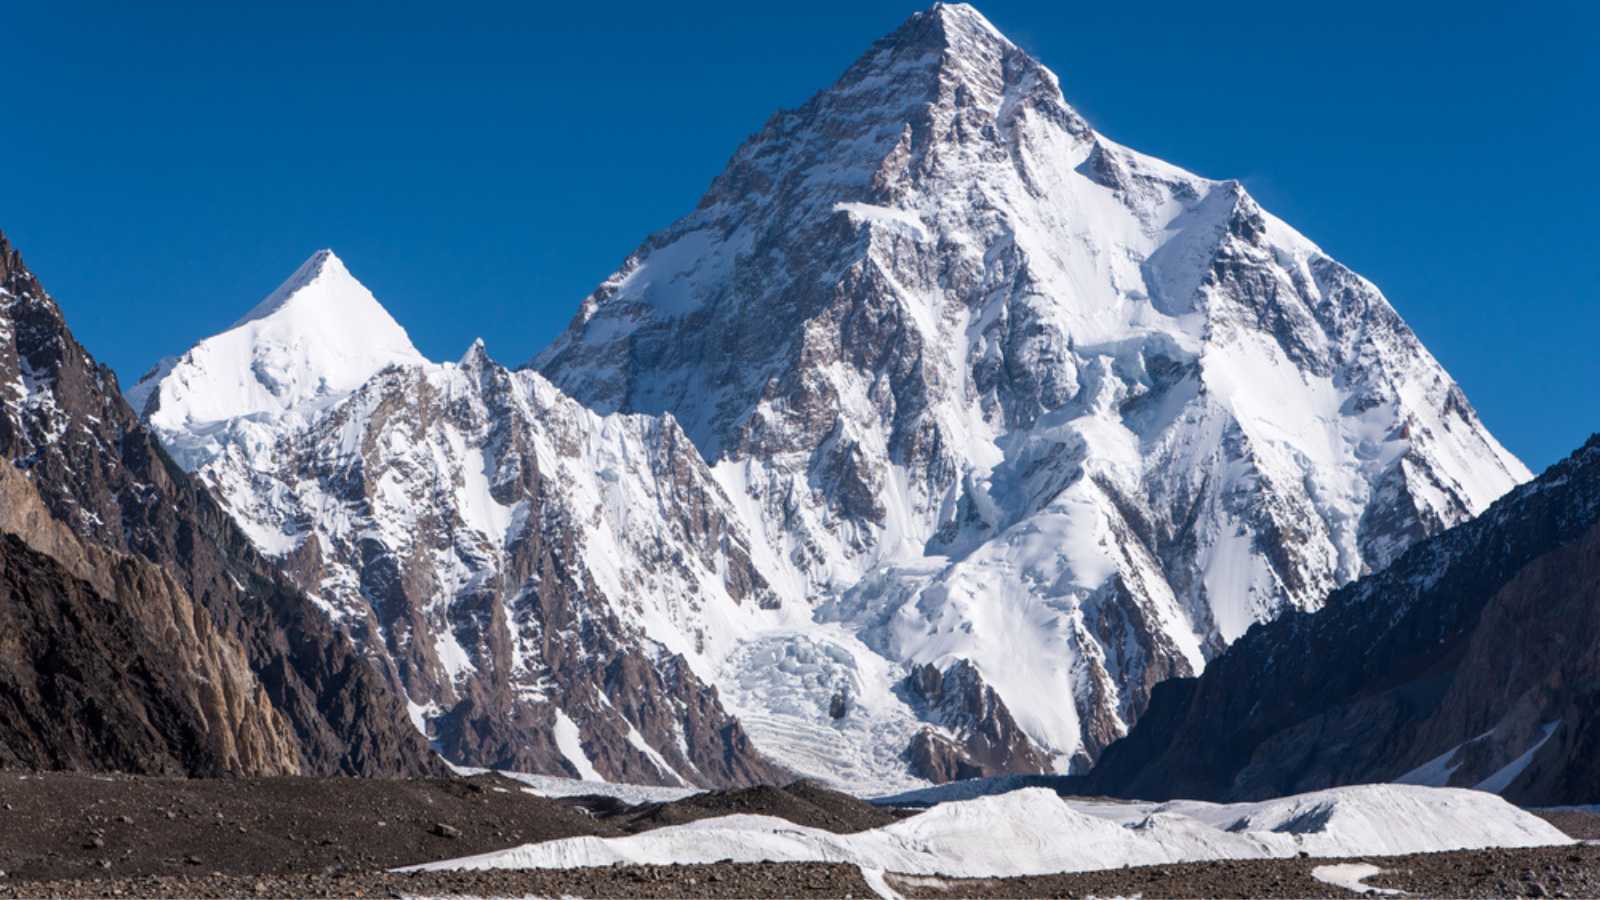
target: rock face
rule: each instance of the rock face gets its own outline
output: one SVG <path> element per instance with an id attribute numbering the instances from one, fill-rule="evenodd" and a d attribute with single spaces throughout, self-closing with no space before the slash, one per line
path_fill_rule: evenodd
<path id="1" fill-rule="evenodd" d="M 238 508 L 256 534 L 287 525 L 291 569 L 371 653 L 387 663 L 441 750 L 450 758 L 504 768 L 643 783 L 723 785 L 779 780 L 782 772 L 766 763 L 682 655 L 704 639 L 696 608 L 708 602 L 757 610 L 766 591 L 715 482 L 671 420 L 595 415 L 562 395 L 535 373 L 512 373 L 492 362 L 479 343 L 457 364 L 387 368 L 307 430 L 289 432 L 273 452 L 278 467 L 265 472 L 243 455 L 228 456 L 204 471 L 234 499 L 259 498 Z M 669 647 L 667 627 L 680 631 Z"/>
<path id="2" fill-rule="evenodd" d="M 95 363 L 69 333 L 58 308 L 0 235 L 0 455 L 8 464 L 0 468 L 0 592 L 4 592 L 4 664 L 0 668 L 0 764 L 198 774 L 404 774 L 435 770 L 439 763 L 406 723 L 404 707 L 306 598 L 276 574 L 208 493 L 173 464 L 121 397 L 111 373 Z"/>
<path id="3" fill-rule="evenodd" d="M 1203 179 L 1120 146 L 1098 133 L 1064 101 L 1057 78 L 965 5 L 936 4 L 875 45 L 834 85 L 800 108 L 778 114 L 740 149 L 692 213 L 647 241 L 585 301 L 567 332 L 531 364 L 591 408 L 673 415 L 746 518 L 765 576 L 784 605 L 814 609 L 813 626 L 792 639 L 856 661 L 839 667 L 857 672 L 970 662 L 1052 766 L 1082 769 L 1141 715 L 1158 680 L 1193 674 L 1252 625 L 1290 609 L 1314 610 L 1331 589 L 1387 565 L 1412 543 L 1472 517 L 1528 474 L 1483 428 L 1464 396 L 1376 289 L 1263 209 L 1236 183 Z M 801 759 L 796 734 L 825 735 L 833 693 L 799 680 L 734 692 L 756 741 L 805 771 L 838 773 L 839 747 Z M 780 650 L 770 646 L 726 661 L 724 684 L 754 685 Z M 859 699 L 855 714 L 898 723 L 904 709 Z"/>
<path id="4" fill-rule="evenodd" d="M 993 689 L 985 683 L 973 663 L 961 659 L 943 671 L 928 663 L 914 669 L 903 684 L 904 693 L 924 719 L 944 727 L 944 734 L 929 728 L 917 734 L 907 752 L 912 774 L 936 783 L 1008 773 L 1048 773 L 1050 761 L 1037 751 Z"/>
<path id="5" fill-rule="evenodd" d="M 207 340 L 142 383 L 148 418 L 217 491 L 259 546 L 270 551 L 409 700 L 413 721 L 449 759 L 468 764 L 634 782 L 718 786 L 780 780 L 784 775 L 760 756 L 683 654 L 702 654 L 707 639 L 699 610 L 709 602 L 733 614 L 758 612 L 769 592 L 749 559 L 747 538 L 729 518 L 728 503 L 691 444 L 670 419 L 592 414 L 531 372 L 513 373 L 491 361 L 480 341 L 456 364 L 433 365 L 404 352 L 356 354 L 322 344 L 339 340 L 323 323 L 391 336 L 394 347 L 411 347 L 403 332 L 330 252 L 322 251 L 233 329 Z M 279 359 L 270 384 L 315 387 L 274 393 L 251 384 L 262 358 Z M 344 366 L 334 378 L 318 374 L 335 358 Z"/>
<path id="6" fill-rule="evenodd" d="M 1529 805 L 1600 803 L 1600 527 L 1600 439 L 1599 435 L 1571 457 L 1495 504 L 1483 517 L 1414 546 L 1387 570 L 1340 590 L 1316 614 L 1294 613 L 1252 630 L 1210 665 L 1201 678 L 1172 681 L 1157 688 L 1148 714 L 1127 738 L 1108 748 L 1099 766 L 1074 789 L 1150 798 L 1184 797 L 1223 800 L 1275 796 L 1315 787 L 1377 781 L 1474 787 Z"/>

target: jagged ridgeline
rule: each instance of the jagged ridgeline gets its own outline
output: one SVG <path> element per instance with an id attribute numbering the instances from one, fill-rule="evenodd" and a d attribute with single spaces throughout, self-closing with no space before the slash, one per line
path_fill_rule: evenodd
<path id="1" fill-rule="evenodd" d="M 262 551 L 275 556 L 410 700 L 413 718 L 454 761 L 627 780 L 718 784 L 769 777 L 781 767 L 868 791 L 974 774 L 1082 770 L 1143 715 L 1157 681 L 1196 673 L 1253 624 L 1321 605 L 1330 591 L 1395 561 L 1410 545 L 1474 516 L 1529 474 L 1484 428 L 1463 394 L 1375 287 L 1260 207 L 1237 182 L 1205 179 L 1114 143 L 1070 108 L 1057 77 L 968 6 L 939 4 L 912 17 L 802 107 L 777 114 L 741 147 L 692 213 L 646 241 L 588 298 L 563 335 L 520 370 L 506 370 L 477 345 L 457 363 L 431 364 L 332 254 L 320 254 L 233 328 L 158 366 L 133 392 L 137 407 L 181 462 L 209 483 Z M 381 337 L 349 349 L 337 331 Z"/>
<path id="2" fill-rule="evenodd" d="M 277 573 L 208 493 L 170 459 L 121 396 L 111 372 L 95 362 L 71 335 L 56 304 L 0 234 L 0 457 L 0 640 L 0 762 L 2 766 L 173 774 L 411 774 L 437 771 L 440 763 L 407 721 L 404 703 L 303 593 Z"/>

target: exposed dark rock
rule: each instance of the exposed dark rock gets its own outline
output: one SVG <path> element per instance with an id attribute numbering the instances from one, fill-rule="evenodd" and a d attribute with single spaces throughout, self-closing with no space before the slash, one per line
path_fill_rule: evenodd
<path id="1" fill-rule="evenodd" d="M 1433 762 L 1439 783 L 1497 789 L 1516 802 L 1540 805 L 1600 802 L 1600 440 L 1599 435 L 1578 452 L 1504 498 L 1480 518 L 1416 545 L 1383 572 L 1335 593 L 1320 613 L 1296 614 L 1253 629 L 1196 678 L 1158 684 L 1149 711 L 1127 738 L 1111 746 L 1088 778 L 1067 780 L 1067 789 L 1149 798 L 1255 799 L 1344 784 L 1393 780 Z"/>
<path id="2" fill-rule="evenodd" d="M 532 375 L 509 372 L 476 347 L 457 368 L 394 367 L 379 373 L 306 431 L 284 435 L 265 474 L 252 462 L 225 458 L 203 471 L 209 477 L 313 485 L 362 526 L 341 532 L 307 522 L 308 538 L 286 558 L 293 579 L 310 591 L 332 579 L 339 586 L 319 591 L 390 678 L 394 690 L 430 710 L 427 723 L 439 752 L 458 764 L 582 777 L 553 736 L 561 715 L 573 724 L 587 762 L 608 779 L 645 784 L 728 786 L 785 781 L 789 776 L 758 753 L 717 695 L 684 661 L 624 618 L 636 598 L 596 584 L 583 538 L 591 510 L 574 503 L 561 466 L 591 438 L 589 413 Z M 618 562 L 621 570 L 673 575 L 692 585 L 698 571 L 718 572 L 732 601 L 767 606 L 770 591 L 725 512 L 726 502 L 688 439 L 669 421 L 617 425 L 637 429 L 624 452 L 642 454 L 659 501 L 636 559 Z M 431 467 L 430 444 L 453 435 L 483 455 L 469 463 L 494 472 L 494 502 L 517 509 L 518 525 L 496 542 L 484 539 L 455 503 L 454 471 Z M 235 509 L 265 528 L 316 515 L 311 509 Z M 354 453 L 328 453 L 325 447 L 351 432 L 359 435 Z M 460 654 L 447 665 L 441 646 Z M 543 446 L 557 447 L 555 461 L 540 451 Z"/>
<path id="3" fill-rule="evenodd" d="M 111 371 L 95 363 L 71 335 L 56 305 L 0 235 L 0 383 L 21 387 L 0 412 L 1 530 L 10 534 L 4 543 L 5 589 L 11 594 L 5 698 L 18 711 L 0 723 L 0 757 L 9 765 L 119 769 L 150 772 L 395 774 L 431 770 L 438 765 L 422 739 L 407 723 L 404 706 L 308 599 L 264 561 L 210 495 L 175 466 L 122 399 Z"/>
<path id="4" fill-rule="evenodd" d="M 915 668 L 900 687 L 925 719 L 942 727 L 955 737 L 951 738 L 927 728 L 914 736 L 906 752 L 913 773 L 936 783 L 960 779 L 1012 773 L 1033 774 L 1050 771 L 1049 759 L 1027 738 L 995 691 L 986 684 L 975 666 L 962 659 L 941 670 L 929 663 Z"/>

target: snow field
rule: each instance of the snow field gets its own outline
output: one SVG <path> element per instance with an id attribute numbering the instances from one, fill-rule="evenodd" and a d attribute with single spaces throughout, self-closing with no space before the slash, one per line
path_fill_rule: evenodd
<path id="1" fill-rule="evenodd" d="M 966 878 L 1019 876 L 1220 859 L 1374 856 L 1449 850 L 1570 844 L 1572 840 L 1549 824 L 1491 794 L 1456 789 L 1390 785 L 1368 785 L 1333 789 L 1256 803 L 1213 804 L 1184 801 L 1160 804 L 1095 802 L 1064 799 L 1047 789 L 1032 788 L 942 804 L 911 818 L 860 833 L 840 835 L 767 816 L 731 815 L 621 838 L 582 837 L 526 845 L 508 850 L 410 867 L 402 871 L 587 867 L 612 865 L 735 862 L 829 862 L 855 864 L 866 872 Z M 1375 873 L 1341 869 L 1325 873 L 1329 879 L 1365 877 Z"/>

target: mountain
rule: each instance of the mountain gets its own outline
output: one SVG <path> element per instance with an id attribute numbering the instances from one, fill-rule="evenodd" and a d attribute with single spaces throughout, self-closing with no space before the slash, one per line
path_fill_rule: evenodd
<path id="1" fill-rule="evenodd" d="M 1390 564 L 1408 545 L 1476 515 L 1529 473 L 1489 435 L 1463 394 L 1376 288 L 1260 207 L 1237 182 L 1204 179 L 1118 145 L 1096 131 L 1064 101 L 1058 79 L 966 5 L 936 4 L 875 45 L 837 83 L 798 109 L 779 113 L 741 147 L 692 213 L 648 240 L 585 301 L 567 332 L 531 364 L 591 408 L 673 415 L 743 510 L 781 603 L 814 611 L 819 627 L 799 640 L 854 658 L 856 639 L 892 667 L 969 663 L 1054 767 L 1082 769 L 1141 715 L 1158 680 L 1193 674 L 1252 625 L 1288 610 L 1314 610 L 1331 589 Z M 798 684 L 761 698 L 793 727 L 828 728 L 827 697 Z M 725 681 L 757 679 L 770 653 L 731 658 Z M 752 726 L 758 745 L 782 746 L 785 731 Z"/>
<path id="2" fill-rule="evenodd" d="M 270 553 L 408 698 L 412 720 L 452 760 L 469 764 L 643 783 L 718 786 L 780 780 L 784 774 L 764 759 L 681 654 L 706 641 L 696 609 L 714 602 L 732 617 L 758 610 L 766 590 L 748 557 L 747 539 L 728 518 L 727 502 L 689 442 L 669 419 L 590 413 L 532 372 L 513 373 L 493 362 L 480 341 L 458 363 L 430 364 L 416 355 L 404 333 L 330 252 L 323 250 L 234 329 L 203 341 L 171 367 L 158 368 L 137 390 L 150 398 L 147 417 L 217 491 L 243 528 Z M 347 333 L 382 333 L 388 347 L 361 355 L 322 343 L 343 340 L 327 323 L 345 322 Z M 270 382 L 253 382 L 262 358 L 284 361 Z M 328 359 L 343 365 L 332 377 L 323 373 Z"/>
<path id="3" fill-rule="evenodd" d="M 315 252 L 291 277 L 227 330 L 198 344 L 181 357 L 164 360 L 127 392 L 127 397 L 176 458 L 191 470 L 234 444 L 250 447 L 269 442 L 286 417 L 305 417 L 345 396 L 387 365 L 425 362 L 404 331 L 331 250 Z"/>
<path id="4" fill-rule="evenodd" d="M 367 384 L 350 389 L 359 366 L 340 370 L 326 391 L 256 406 L 235 385 L 253 383 L 252 353 L 189 354 L 142 381 L 145 415 L 266 551 L 282 559 L 409 693 L 420 721 L 456 761 L 698 781 L 752 777 L 772 764 L 867 790 L 1000 772 L 1083 771 L 1142 715 L 1157 681 L 1195 674 L 1256 622 L 1320 606 L 1330 590 L 1385 567 L 1414 543 L 1477 515 L 1529 473 L 1489 435 L 1462 393 L 1375 287 L 1264 210 L 1236 182 L 1205 179 L 1115 144 L 1067 105 L 1056 77 L 966 5 L 935 4 L 877 43 L 832 86 L 798 109 L 777 114 L 740 148 L 693 212 L 645 242 L 583 304 L 566 332 L 519 371 L 506 372 L 477 350 L 453 367 L 366 358 Z M 638 698 L 683 728 L 682 703 L 702 704 L 721 737 L 670 756 L 669 728 L 603 712 L 601 681 L 565 660 L 636 658 L 679 688 L 637 681 Z M 549 644 L 550 616 L 592 622 L 608 643 Z M 306 354 L 271 383 L 322 384 L 322 365 Z M 284 326 L 292 347 L 324 340 L 321 330 L 295 319 Z M 737 749 L 726 771 L 705 770 L 718 745 Z M 618 741 L 625 720 L 651 751 Z M 561 550 L 557 577 L 531 562 Z"/>
<path id="5" fill-rule="evenodd" d="M 176 774 L 410 774 L 436 771 L 440 764 L 406 723 L 404 707 L 303 594 L 292 588 L 258 552 L 207 492 L 175 465 L 121 397 L 113 374 L 93 361 L 70 333 L 56 304 L 0 234 L 0 459 L 0 609 L 6 649 L 0 667 L 0 765 Z"/>
<path id="6" fill-rule="evenodd" d="M 1600 537 L 1600 435 L 1570 457 L 1496 503 L 1484 516 L 1414 546 L 1388 569 L 1336 592 L 1319 613 L 1292 613 L 1250 631 L 1195 679 L 1177 680 L 1158 686 L 1147 714 L 1128 737 L 1107 749 L 1098 767 L 1076 789 L 1148 798 L 1179 797 L 1222 800 L 1276 796 L 1309 788 L 1377 781 L 1468 787 L 1497 792 L 1525 806 L 1600 802 Z"/>

